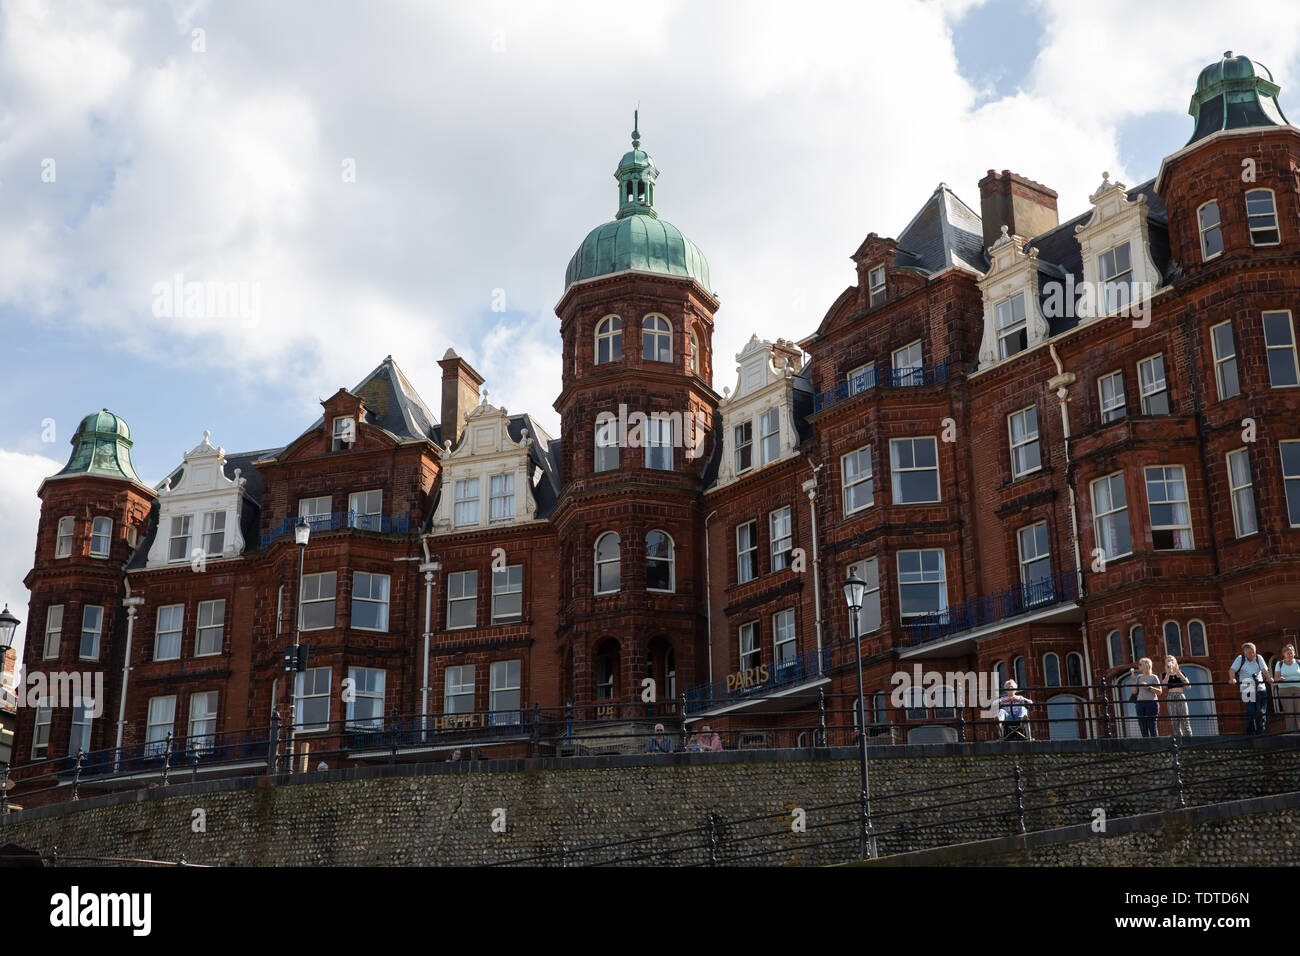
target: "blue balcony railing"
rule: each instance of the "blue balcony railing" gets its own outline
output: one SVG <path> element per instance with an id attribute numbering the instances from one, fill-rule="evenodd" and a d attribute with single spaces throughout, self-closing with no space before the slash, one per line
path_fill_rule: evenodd
<path id="1" fill-rule="evenodd" d="M 794 685 L 815 677 L 832 665 L 830 648 L 822 648 L 819 667 L 818 652 L 812 651 L 775 664 L 765 663 L 738 671 L 719 680 L 694 686 L 687 691 L 685 708 L 687 713 L 696 713 L 716 704 L 725 704 L 753 695 L 765 695 L 778 688 Z"/>
<path id="2" fill-rule="evenodd" d="M 814 399 L 814 413 L 833 406 L 876 386 L 892 388 L 931 385 L 947 381 L 950 374 L 950 363 L 946 358 L 942 363 L 895 369 L 883 363 L 874 364 L 833 387 L 816 395 Z"/>
<path id="3" fill-rule="evenodd" d="M 951 607 L 940 613 L 908 618 L 903 625 L 909 633 L 911 645 L 922 644 L 965 631 L 986 626 L 1061 603 L 1078 599 L 1077 579 L 1074 570 L 1058 571 L 1027 584 L 984 595 Z"/>
<path id="4" fill-rule="evenodd" d="M 411 532 L 411 520 L 409 516 L 389 516 L 369 514 L 362 514 L 352 511 L 318 514 L 305 517 L 313 532 L 348 528 L 385 533 L 405 534 Z M 298 516 L 286 516 L 283 520 L 261 535 L 261 547 L 265 548 L 275 539 L 292 533 L 299 519 Z"/>

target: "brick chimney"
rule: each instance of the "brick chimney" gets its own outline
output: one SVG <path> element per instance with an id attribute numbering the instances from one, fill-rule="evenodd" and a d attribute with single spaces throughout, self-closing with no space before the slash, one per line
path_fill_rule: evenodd
<path id="1" fill-rule="evenodd" d="M 485 379 L 450 348 L 438 363 L 442 370 L 441 437 L 444 443 L 450 440 L 454 447 L 464 428 L 465 416 L 479 404 L 479 389 Z"/>
<path id="2" fill-rule="evenodd" d="M 979 182 L 984 243 L 987 249 L 1001 236 L 1001 226 L 1006 225 L 1010 234 L 1031 238 L 1059 225 L 1057 202 L 1057 191 L 1005 169 L 1000 174 L 990 169 L 986 176 Z"/>

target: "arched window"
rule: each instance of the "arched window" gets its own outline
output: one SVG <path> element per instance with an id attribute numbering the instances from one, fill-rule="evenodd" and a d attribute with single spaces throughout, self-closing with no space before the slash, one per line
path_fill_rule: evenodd
<path id="1" fill-rule="evenodd" d="M 1082 715 L 1083 705 L 1079 698 L 1068 694 L 1061 694 L 1047 700 L 1047 737 L 1056 740 L 1067 740 L 1080 739 L 1084 735 Z"/>
<path id="2" fill-rule="evenodd" d="M 622 343 L 621 320 L 617 315 L 610 315 L 602 319 L 597 326 L 595 341 L 596 364 L 603 364 L 609 362 L 622 360 Z"/>
<path id="3" fill-rule="evenodd" d="M 1072 652 L 1067 655 L 1066 664 L 1067 672 L 1066 677 L 1068 686 L 1082 686 L 1085 682 L 1083 670 L 1083 658 L 1078 652 Z"/>
<path id="4" fill-rule="evenodd" d="M 1107 646 L 1109 657 L 1109 662 L 1112 667 L 1115 667 L 1125 663 L 1122 635 L 1117 629 L 1109 633 L 1107 640 Z"/>
<path id="5" fill-rule="evenodd" d="M 671 331 L 671 325 L 665 317 L 658 315 L 653 314 L 645 316 L 642 323 L 643 360 L 647 361 L 672 362 Z"/>
<path id="6" fill-rule="evenodd" d="M 1131 661 L 1135 663 L 1146 655 L 1145 647 L 1144 631 L 1142 625 L 1134 625 L 1130 630 L 1129 638 L 1130 644 Z"/>
<path id="7" fill-rule="evenodd" d="M 695 330 L 691 330 L 689 338 L 690 356 L 690 369 L 692 373 L 698 376 L 702 374 L 702 361 L 700 353 L 699 337 Z"/>
<path id="8" fill-rule="evenodd" d="M 615 695 L 615 685 L 619 659 L 619 648 L 616 642 L 611 639 L 603 642 L 597 650 L 595 661 L 595 674 L 596 700 L 612 700 Z"/>
<path id="9" fill-rule="evenodd" d="M 932 694 L 933 706 L 933 715 L 935 719 L 953 719 L 956 715 L 957 694 L 955 689 L 949 685 L 940 685 L 935 687 Z"/>
<path id="10" fill-rule="evenodd" d="M 675 557 L 673 540 L 665 531 L 653 530 L 646 535 L 646 585 L 648 590 L 670 592 L 675 591 Z"/>
<path id="11" fill-rule="evenodd" d="M 676 700 L 676 675 L 675 652 L 670 646 L 665 652 L 666 688 L 666 697 L 670 700 Z"/>
<path id="12" fill-rule="evenodd" d="M 1247 191 L 1245 195 L 1246 210 L 1251 241 L 1254 246 L 1278 245 L 1280 238 L 1273 190 L 1260 188 Z"/>
<path id="13" fill-rule="evenodd" d="M 1019 689 L 1024 689 L 1028 686 L 1026 661 L 1024 657 L 1017 657 L 1014 661 L 1013 668 L 1015 675 L 1015 679 L 1018 685 Z"/>
<path id="14" fill-rule="evenodd" d="M 599 536 L 595 547 L 596 593 L 601 594 L 617 592 L 620 588 L 621 573 L 620 550 L 620 536 L 612 531 Z"/>
<path id="15" fill-rule="evenodd" d="M 1183 657 L 1183 649 L 1180 625 L 1177 621 L 1170 620 L 1165 622 L 1163 626 L 1165 654 L 1179 657 Z"/>
<path id="16" fill-rule="evenodd" d="M 873 705 L 874 713 L 872 718 L 872 722 L 877 725 L 886 725 L 889 723 L 888 712 L 888 703 L 889 695 L 884 692 L 876 692 L 873 696 Z"/>
<path id="17" fill-rule="evenodd" d="M 1047 687 L 1057 687 L 1061 686 L 1060 662 L 1058 654 L 1052 653 L 1047 653 L 1043 659 L 1043 664 L 1044 682 Z"/>
<path id="18" fill-rule="evenodd" d="M 1200 620 L 1193 620 L 1188 623 L 1189 653 L 1191 657 L 1201 657 L 1208 656 L 1208 651 L 1205 626 Z"/>
<path id="19" fill-rule="evenodd" d="M 993 666 L 993 670 L 996 675 L 997 685 L 995 690 L 1000 696 L 1004 684 L 1007 679 L 1006 665 L 1004 661 L 997 661 Z"/>

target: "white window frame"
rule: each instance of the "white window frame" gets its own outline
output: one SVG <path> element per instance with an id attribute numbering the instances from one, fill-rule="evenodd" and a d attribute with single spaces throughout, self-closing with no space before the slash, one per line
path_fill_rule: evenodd
<path id="1" fill-rule="evenodd" d="M 870 443 L 841 457 L 842 506 L 844 517 L 866 510 L 874 505 L 874 475 Z M 857 494 L 857 489 L 865 484 L 866 502 L 853 508 L 852 503 Z M 851 463 L 859 470 L 852 473 L 850 467 Z M 865 457 L 865 471 L 861 469 Z"/>
<path id="2" fill-rule="evenodd" d="M 1148 504 L 1148 516 L 1154 551 L 1181 551 L 1194 549 L 1194 538 L 1191 519 L 1189 486 L 1185 467 L 1177 464 L 1159 464 L 1143 467 L 1144 483 Z M 1176 515 L 1181 507 L 1184 522 L 1171 524 L 1157 524 L 1154 511 L 1155 507 L 1169 507 Z M 1167 498 L 1156 500 L 1152 498 L 1153 487 L 1163 487 L 1168 493 L 1168 487 L 1179 482 L 1184 490 L 1182 499 Z M 1173 533 L 1175 543 L 1172 548 L 1160 548 L 1155 545 L 1156 531 Z"/>
<path id="3" fill-rule="evenodd" d="M 941 478 L 938 457 L 938 442 L 936 436 L 916 436 L 912 437 L 890 439 L 890 457 L 893 504 L 898 505 L 933 504 L 942 502 Z M 930 499 L 907 501 L 902 500 L 902 475 L 910 472 L 934 472 L 936 498 Z M 935 465 L 931 466 L 916 466 L 915 446 L 918 442 L 931 442 L 934 452 Z M 905 442 L 912 448 L 912 460 L 914 464 L 910 466 L 899 466 L 895 448 L 901 448 Z"/>
<path id="4" fill-rule="evenodd" d="M 737 525 L 735 530 L 737 562 L 737 584 L 743 584 L 757 579 L 760 575 L 758 556 L 757 529 L 757 520 L 751 520 Z M 748 547 L 743 547 L 742 530 L 746 528 L 750 529 Z M 748 575 L 742 574 L 742 569 L 748 569 Z"/>
<path id="5" fill-rule="evenodd" d="M 675 593 L 675 562 L 676 552 L 674 539 L 666 530 L 657 528 L 647 532 L 646 539 L 647 590 L 653 593 Z M 669 582 L 667 588 L 652 588 L 648 586 L 649 578 L 649 567 L 652 561 L 659 563 L 666 562 L 668 567 L 668 576 Z M 661 534 L 667 543 L 668 553 L 667 558 L 651 558 L 649 551 L 649 537 L 653 534 Z"/>
<path id="6" fill-rule="evenodd" d="M 480 522 L 481 495 L 480 480 L 478 476 L 456 479 L 454 485 L 454 506 L 453 523 L 455 527 L 476 527 Z"/>
<path id="7" fill-rule="evenodd" d="M 42 654 L 43 659 L 56 659 L 60 653 L 64 616 L 64 604 L 47 606 L 47 611 L 43 641 Z"/>
<path id="8" fill-rule="evenodd" d="M 304 631 L 317 630 L 326 630 L 335 627 L 337 612 L 337 572 L 330 571 L 303 575 L 297 606 L 300 629 Z M 307 625 L 307 615 L 308 605 L 329 605 L 330 611 L 327 624 L 311 626 Z M 328 579 L 330 593 L 324 597 L 324 585 Z M 313 597 L 305 597 L 310 592 L 315 593 Z"/>
<path id="9" fill-rule="evenodd" d="M 150 698 L 148 702 L 146 716 L 146 729 L 143 756 L 147 758 L 165 755 L 167 751 L 167 738 L 174 733 L 177 697 L 173 694 Z M 167 704 L 165 720 L 155 705 Z"/>
<path id="10" fill-rule="evenodd" d="M 1102 301 L 1103 315 L 1108 315 L 1129 305 L 1133 301 L 1132 277 L 1133 273 L 1132 258 L 1132 247 L 1130 241 L 1125 241 L 1101 253 L 1097 258 L 1099 290 Z M 1118 252 L 1123 249 L 1128 259 L 1127 268 L 1121 270 Z M 1122 301 L 1111 301 L 1112 291 L 1117 297 L 1126 296 Z M 1112 274 L 1107 274 L 1110 269 L 1117 270 Z M 1120 285 L 1126 278 L 1128 283 Z"/>
<path id="11" fill-rule="evenodd" d="M 299 499 L 298 506 L 299 516 L 307 521 L 313 532 L 320 530 L 328 530 L 333 520 L 332 506 L 333 502 L 332 496 L 326 495 Z"/>
<path id="12" fill-rule="evenodd" d="M 104 620 L 104 607 L 96 605 L 83 605 L 83 620 L 81 628 L 78 652 L 79 659 L 86 660 L 99 660 Z M 86 634 L 93 634 L 93 653 L 85 654 L 86 640 Z M 95 624 L 93 628 L 87 626 L 87 613 L 95 610 Z"/>
<path id="13" fill-rule="evenodd" d="M 1300 440 L 1280 440 L 1279 445 L 1279 454 L 1281 461 L 1281 468 L 1284 496 L 1287 505 L 1288 523 L 1290 527 L 1300 527 Z M 1287 451 L 1292 445 L 1295 449 L 1293 463 L 1297 470 L 1293 473 L 1287 471 Z M 1296 497 L 1293 503 L 1292 496 L 1293 491 Z M 1296 516 L 1297 520 L 1291 520 L 1292 515 Z"/>
<path id="14" fill-rule="evenodd" d="M 673 420 L 664 413 L 654 413 L 645 421 L 645 448 L 644 461 L 646 469 L 671 471 L 673 467 Z"/>
<path id="15" fill-rule="evenodd" d="M 1195 618 L 1188 621 L 1187 628 L 1187 634 L 1188 656 L 1195 658 L 1208 656 L 1208 631 L 1203 621 Z M 1194 635 L 1194 626 L 1198 627 L 1200 632 L 1200 653 L 1196 653 L 1198 641 Z"/>
<path id="16" fill-rule="evenodd" d="M 192 537 L 193 514 L 171 516 L 171 524 L 169 536 L 168 563 L 183 563 L 191 560 L 190 548 Z"/>
<path id="17" fill-rule="evenodd" d="M 1161 629 L 1165 656 L 1173 656 L 1180 659 L 1184 656 L 1183 647 L 1182 631 L 1181 626 L 1177 620 L 1170 619 L 1163 621 Z M 1170 636 L 1170 628 L 1172 624 L 1174 633 L 1177 637 L 1175 646 L 1171 647 Z"/>
<path id="18" fill-rule="evenodd" d="M 68 755 L 73 756 L 79 753 L 89 753 L 91 749 L 94 704 L 90 699 L 78 697 L 74 701 L 71 710 L 71 721 L 69 737 Z M 80 737 L 80 746 L 76 743 Z"/>
<path id="19" fill-rule="evenodd" d="M 1024 291 L 1019 291 L 995 304 L 994 309 L 995 331 L 999 360 L 1007 359 L 1028 349 L 1028 307 Z M 1007 351 L 1007 340 L 1021 331 L 1025 336 L 1025 347 L 1011 351 Z M 1020 303 L 1020 315 L 1017 317 L 1014 303 Z M 1004 322 L 1003 307 L 1006 306 L 1006 317 Z"/>
<path id="20" fill-rule="evenodd" d="M 226 510 L 217 510 L 202 513 L 202 544 L 205 556 L 214 557 L 220 557 L 224 550 L 224 539 L 226 520 Z"/>
<path id="21" fill-rule="evenodd" d="M 867 363 L 850 370 L 846 376 L 846 389 L 849 396 L 857 394 L 875 386 L 877 382 L 877 376 L 875 363 Z"/>
<path id="22" fill-rule="evenodd" d="M 1258 533 L 1258 516 L 1255 505 L 1253 490 L 1253 477 L 1250 467 L 1248 448 L 1242 447 L 1226 454 L 1225 456 L 1235 537 L 1240 538 L 1248 537 Z M 1245 481 L 1240 483 L 1234 473 L 1233 465 L 1235 456 L 1240 456 L 1238 460 L 1244 462 Z M 1247 528 L 1247 516 L 1250 520 Z"/>
<path id="23" fill-rule="evenodd" d="M 617 470 L 620 463 L 618 424 L 616 420 L 606 418 L 597 421 L 594 427 L 593 443 L 594 447 L 594 471 L 598 473 Z"/>
<path id="24" fill-rule="evenodd" d="M 689 366 L 692 373 L 698 376 L 701 374 L 702 361 L 700 353 L 699 338 L 696 331 L 692 329 L 689 334 L 689 339 L 690 357 Z"/>
<path id="25" fill-rule="evenodd" d="M 673 362 L 673 325 L 665 315 L 652 313 L 645 316 L 642 321 L 642 360 L 666 363 Z M 647 346 L 650 347 L 651 354 L 646 354 Z"/>
<path id="26" fill-rule="evenodd" d="M 1261 313 L 1261 322 L 1266 348 L 1266 364 L 1268 368 L 1270 387 L 1275 389 L 1294 388 L 1300 385 L 1300 364 L 1297 360 L 1297 352 L 1295 327 L 1291 310 L 1266 310 Z M 1285 315 L 1289 341 L 1279 345 L 1270 344 L 1268 338 L 1268 316 Z M 1273 363 L 1274 353 L 1286 352 L 1290 359 L 1290 370 L 1293 381 L 1289 383 L 1278 384 L 1274 382 L 1274 367 Z"/>
<path id="27" fill-rule="evenodd" d="M 191 693 L 189 703 L 189 718 L 187 730 L 186 749 L 189 753 L 211 753 L 214 747 L 217 728 L 219 696 L 217 691 L 201 691 Z"/>
<path id="28" fill-rule="evenodd" d="M 195 657 L 212 656 L 221 654 L 224 648 L 225 610 L 226 599 L 214 599 L 199 602 L 196 613 Z M 212 648 L 215 640 L 215 649 L 205 649 Z"/>
<path id="29" fill-rule="evenodd" d="M 1098 377 L 1097 382 L 1101 423 L 1105 424 L 1125 417 L 1127 413 L 1123 374 L 1122 368 Z M 1111 395 L 1108 401 L 1106 393 L 1106 384 L 1113 379 L 1118 379 L 1118 388 L 1116 393 Z"/>
<path id="30" fill-rule="evenodd" d="M 754 459 L 752 419 L 736 424 L 733 428 L 734 462 L 735 470 L 738 475 L 750 471 L 754 466 Z"/>
<path id="31" fill-rule="evenodd" d="M 1277 213 L 1276 198 L 1273 189 L 1258 187 L 1245 192 L 1243 199 L 1252 246 L 1259 247 L 1277 246 L 1281 241 L 1280 221 Z M 1267 196 L 1268 212 L 1251 211 L 1252 196 L 1258 201 Z M 1276 237 L 1271 241 L 1256 241 L 1256 233 L 1266 234 L 1271 231 Z M 1272 225 L 1256 224 L 1256 220 L 1270 219 Z"/>
<path id="32" fill-rule="evenodd" d="M 155 627 L 153 661 L 179 660 L 183 655 L 184 611 L 184 604 L 177 603 L 158 607 L 155 619 Z M 164 654 L 163 640 L 174 641 L 175 654 Z"/>
<path id="33" fill-rule="evenodd" d="M 1032 405 L 1007 415 L 1007 422 L 1011 460 L 1012 479 L 1015 480 L 1043 469 L 1036 406 Z M 1026 413 L 1031 414 L 1033 419 L 1031 435 L 1028 424 L 1023 425 L 1024 437 L 1017 442 L 1015 425 L 1018 418 L 1027 422 Z M 1029 455 L 1028 449 L 1033 445 L 1039 462 L 1031 467 L 1021 467 L 1021 454 Z"/>
<path id="34" fill-rule="evenodd" d="M 797 663 L 797 637 L 795 613 L 793 607 L 775 612 L 772 617 L 773 651 L 773 677 L 777 676 L 782 668 L 792 666 Z M 783 650 L 789 652 L 783 655 Z"/>
<path id="35" fill-rule="evenodd" d="M 762 413 L 760 417 L 760 442 L 761 464 L 765 466 L 779 460 L 781 453 L 781 417 L 779 408 L 772 408 Z"/>
<path id="36" fill-rule="evenodd" d="M 622 335 L 621 320 L 619 316 L 610 314 L 603 317 L 597 324 L 595 334 L 594 364 L 599 365 L 622 360 Z M 601 357 L 602 344 L 606 347 L 606 358 Z"/>
<path id="37" fill-rule="evenodd" d="M 449 572 L 447 576 L 447 630 L 466 629 L 476 628 L 478 624 L 477 604 L 478 569 L 466 569 L 461 571 Z M 463 616 L 466 607 L 470 608 L 469 623 L 453 623 L 459 610 Z"/>
<path id="38" fill-rule="evenodd" d="M 445 715 L 451 715 L 471 713 L 475 712 L 475 665 L 471 664 L 448 665 L 444 672 L 444 698 L 443 711 Z M 468 702 L 468 709 L 462 709 L 461 704 Z"/>
<path id="39" fill-rule="evenodd" d="M 1140 360 L 1137 364 L 1141 411 L 1143 415 L 1162 414 L 1172 414 L 1172 404 L 1169 397 L 1167 371 L 1165 367 L 1163 351 Z M 1152 412 L 1150 409 L 1152 397 L 1163 395 L 1166 408 L 1165 412 Z M 1149 388 L 1144 373 L 1144 367 L 1151 366 L 1154 370 L 1154 364 L 1159 361 L 1160 373 L 1158 380 L 1153 375 Z"/>
<path id="40" fill-rule="evenodd" d="M 372 667 L 350 666 L 348 672 L 351 691 L 350 699 L 345 701 L 345 719 L 348 729 L 363 730 L 381 730 L 383 725 L 386 684 L 386 670 Z M 364 714 L 359 713 L 358 703 L 365 701 L 366 705 Z"/>
<path id="41" fill-rule="evenodd" d="M 1128 514 L 1126 481 L 1122 470 L 1099 477 L 1090 483 L 1090 488 L 1093 516 L 1094 546 L 1101 549 L 1107 563 L 1133 554 L 1133 540 L 1132 525 Z M 1110 535 L 1102 535 L 1102 529 L 1107 523 L 1115 520 L 1121 512 L 1128 533 L 1129 541 L 1128 550 L 1121 553 L 1108 554 L 1103 543 Z M 1114 477 L 1120 478 L 1120 486 L 1123 492 L 1121 497 L 1122 505 L 1103 511 L 1098 509 L 1097 489 L 1101 483 L 1106 482 L 1108 491 L 1112 496 L 1113 505 L 1113 487 L 1109 484 Z"/>
<path id="42" fill-rule="evenodd" d="M 297 732 L 308 732 L 328 730 L 332 704 L 332 668 L 328 666 L 310 668 L 295 673 L 295 707 L 294 720 Z M 322 699 L 325 704 L 325 716 L 322 722 L 305 723 L 307 701 L 317 701 Z M 311 682 L 311 693 L 307 692 L 309 677 Z M 320 687 L 322 673 L 324 686 Z"/>
<path id="43" fill-rule="evenodd" d="M 72 555 L 73 540 L 75 532 L 75 518 L 71 516 L 64 516 L 59 518 L 56 528 L 56 541 L 55 558 L 66 558 Z"/>
<path id="44" fill-rule="evenodd" d="M 349 493 L 348 510 L 348 526 L 356 529 L 380 532 L 382 528 L 383 494 L 382 488 Z"/>
<path id="45" fill-rule="evenodd" d="M 48 755 L 49 739 L 52 721 L 52 708 L 43 700 L 35 709 L 32 741 L 30 751 L 31 760 L 45 759 Z"/>
<path id="46" fill-rule="evenodd" d="M 513 521 L 515 517 L 515 505 L 514 472 L 504 472 L 489 476 L 488 484 L 489 502 L 489 523 L 501 523 Z M 499 510 L 499 515 L 494 513 Z"/>
<path id="47" fill-rule="evenodd" d="M 947 609 L 946 555 L 943 548 L 928 548 L 901 550 L 897 552 L 897 562 L 900 618 L 904 621 L 909 618 L 929 616 L 933 614 L 945 614 Z M 936 610 L 906 613 L 904 609 L 904 588 L 910 587 L 929 586 L 939 584 L 939 606 Z M 920 555 L 918 571 L 903 571 L 903 559 L 905 555 Z M 925 555 L 938 553 L 939 557 L 937 577 L 934 570 L 925 568 Z"/>
<path id="48" fill-rule="evenodd" d="M 89 557 L 105 558 L 109 556 L 111 548 L 113 522 L 110 518 L 103 516 L 92 517 Z M 97 539 L 102 541 L 102 548 L 97 548 Z"/>
<path id="49" fill-rule="evenodd" d="M 793 541 L 792 508 L 787 505 L 769 512 L 769 536 L 771 569 L 773 573 L 790 568 L 792 563 Z M 779 547 L 784 543 L 786 547 Z"/>
<path id="50" fill-rule="evenodd" d="M 1202 257 L 1202 262 L 1209 261 L 1222 255 L 1226 247 L 1224 242 L 1222 230 L 1222 213 L 1216 198 L 1206 202 L 1197 209 L 1198 232 Z M 1213 232 L 1218 232 L 1219 250 L 1211 255 L 1208 251 L 1207 236 Z M 1215 220 L 1212 224 L 1207 225 L 1205 219 L 1205 212 L 1210 206 L 1214 206 Z"/>
<path id="51" fill-rule="evenodd" d="M 761 664 L 761 638 L 759 621 L 756 620 L 740 624 L 738 632 L 739 646 L 739 669 L 743 671 L 757 667 Z"/>
<path id="52" fill-rule="evenodd" d="M 357 630 L 377 632 L 388 632 L 391 594 L 391 579 L 390 575 L 358 570 L 353 571 L 352 603 L 349 619 L 350 627 Z M 358 603 L 365 605 L 373 605 L 376 610 L 376 626 L 365 626 L 357 623 L 356 614 Z M 376 582 L 382 582 L 379 586 L 376 597 Z"/>
<path id="53" fill-rule="evenodd" d="M 621 535 L 613 531 L 607 531 L 598 536 L 593 547 L 594 579 L 595 594 L 600 595 L 618 593 L 621 589 Z M 615 587 L 602 589 L 601 584 L 602 570 L 611 565 L 615 568 L 614 576 L 617 582 Z M 600 558 L 601 543 L 611 536 L 614 543 L 614 557 Z"/>
<path id="54" fill-rule="evenodd" d="M 1215 372 L 1216 392 L 1219 402 L 1240 395 L 1241 391 L 1234 332 L 1231 321 L 1226 321 L 1211 327 L 1209 331 Z M 1226 354 L 1221 354 L 1218 330 L 1227 328 L 1228 343 L 1232 350 Z M 1234 389 L 1230 393 L 1225 378 L 1225 368 L 1231 362 L 1231 373 L 1234 383 Z"/>
<path id="55" fill-rule="evenodd" d="M 350 416 L 337 416 L 332 419 L 331 442 L 331 451 L 338 451 L 351 448 L 356 442 L 356 420 Z M 350 433 L 351 440 L 346 439 Z"/>
<path id="56" fill-rule="evenodd" d="M 1022 588 L 1027 589 L 1035 583 L 1046 578 L 1051 583 L 1052 575 L 1050 539 L 1046 521 L 1039 521 L 1022 527 L 1017 530 L 1017 544 L 1019 564 L 1019 577 Z M 1029 575 L 1031 566 L 1044 561 L 1047 563 L 1047 574 L 1032 578 Z M 1038 550 L 1039 541 L 1037 531 L 1040 527 L 1043 531 L 1042 542 L 1045 548 L 1040 554 Z M 1026 543 L 1026 532 L 1030 532 L 1033 554 L 1027 553 Z"/>
<path id="57" fill-rule="evenodd" d="M 900 387 L 924 385 L 924 352 L 922 340 L 918 339 L 892 352 L 891 356 L 892 378 L 894 384 Z"/>
<path id="58" fill-rule="evenodd" d="M 516 564 L 492 570 L 492 598 L 491 619 L 493 624 L 518 622 L 522 620 L 523 591 L 523 564 Z M 518 611 L 501 610 L 498 605 L 499 598 L 502 604 L 518 602 Z"/>
<path id="59" fill-rule="evenodd" d="M 502 726 L 517 725 L 521 723 L 523 700 L 521 689 L 522 683 L 522 661 L 518 659 L 491 662 L 489 674 L 489 709 L 492 714 L 492 726 Z M 514 708 L 499 707 L 498 694 L 515 694 L 518 702 Z"/>
<path id="60" fill-rule="evenodd" d="M 869 306 L 874 307 L 886 300 L 887 286 L 887 277 L 884 264 L 872 267 L 868 271 L 869 299 Z"/>

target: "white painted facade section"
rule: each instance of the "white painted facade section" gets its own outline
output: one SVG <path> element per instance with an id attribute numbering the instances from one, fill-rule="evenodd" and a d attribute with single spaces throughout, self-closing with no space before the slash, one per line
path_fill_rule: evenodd
<path id="1" fill-rule="evenodd" d="M 737 383 L 734 393 L 727 388 L 718 408 L 723 422 L 723 453 L 718 472 L 715 488 L 724 487 L 750 474 L 797 456 L 798 437 L 794 417 L 794 376 L 799 370 L 798 363 L 784 356 L 776 356 L 773 343 L 753 336 L 737 356 Z M 775 458 L 764 461 L 762 425 L 764 414 L 777 411 L 779 452 Z M 747 422 L 751 425 L 750 465 L 747 469 L 737 463 L 736 428 Z M 784 347 L 790 344 L 780 341 Z"/>
<path id="2" fill-rule="evenodd" d="M 989 248 L 990 268 L 979 283 L 982 292 L 984 307 L 984 328 L 979 355 L 979 368 L 983 369 L 1002 361 L 999 351 L 996 312 L 998 304 L 1018 294 L 1023 294 L 1028 349 L 1046 341 L 1049 336 L 1049 325 L 1041 311 L 1039 298 L 1040 266 L 1037 247 L 1024 250 L 1025 239 L 1017 235 L 1009 235 L 1006 226 L 1002 226 L 1002 236 Z"/>
<path id="3" fill-rule="evenodd" d="M 432 534 L 446 534 L 495 527 L 518 525 L 537 521 L 537 507 L 530 478 L 530 452 L 535 440 L 524 428 L 518 443 L 509 436 L 507 410 L 489 405 L 485 389 L 480 404 L 466 415 L 466 425 L 458 445 L 453 449 L 449 441 L 445 443 L 442 456 L 442 490 L 431 528 Z M 456 503 L 459 483 L 478 479 L 477 495 L 478 505 L 475 520 L 457 522 Z M 507 516 L 492 518 L 492 477 L 511 475 L 511 513 Z"/>
<path id="4" fill-rule="evenodd" d="M 207 559 L 233 558 L 243 554 L 246 545 L 240 529 L 246 481 L 236 468 L 233 478 L 226 475 L 224 450 L 209 443 L 210 432 L 205 431 L 202 442 L 184 456 L 183 472 L 178 484 L 172 488 L 170 476 L 157 487 L 159 515 L 155 539 L 148 554 L 147 567 L 152 568 L 191 562 L 193 548 L 204 548 L 204 519 L 209 514 L 224 514 L 221 550 L 217 553 L 205 553 Z M 172 517 L 191 516 L 190 541 L 184 557 L 169 560 Z"/>

